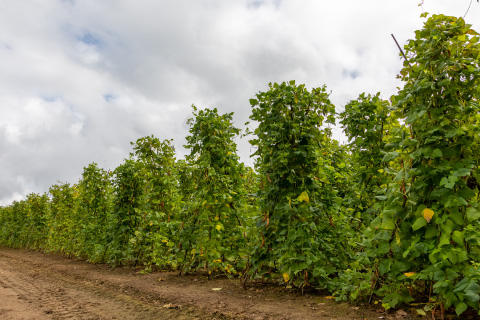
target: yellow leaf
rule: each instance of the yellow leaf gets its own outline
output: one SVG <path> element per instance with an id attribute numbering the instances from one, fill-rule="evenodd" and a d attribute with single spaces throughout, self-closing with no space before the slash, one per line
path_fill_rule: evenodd
<path id="1" fill-rule="evenodd" d="M 205 206 L 207 204 L 207 200 L 204 200 L 202 204 L 202 206 Z"/>
<path id="2" fill-rule="evenodd" d="M 309 202 L 309 197 L 306 191 L 303 191 L 297 199 L 299 202 L 306 201 L 304 202 Z"/>
<path id="3" fill-rule="evenodd" d="M 284 273 L 283 276 L 285 282 L 287 282 L 291 279 L 290 278 L 288 273 Z"/>
<path id="4" fill-rule="evenodd" d="M 219 217 L 217 216 L 215 216 L 214 220 L 217 221 L 219 220 Z"/>
<path id="5" fill-rule="evenodd" d="M 382 169 L 376 170 L 380 173 L 384 173 L 384 170 Z"/>
<path id="6" fill-rule="evenodd" d="M 220 226 L 222 225 L 216 225 L 215 229 L 216 227 L 216 230 L 220 231 L 222 227 Z"/>
<path id="7" fill-rule="evenodd" d="M 428 223 L 430 222 L 434 214 L 434 211 L 430 209 L 426 208 L 423 211 L 423 216 L 427 222 Z"/>
<path id="8" fill-rule="evenodd" d="M 424 316 L 426 316 L 426 312 L 422 309 L 416 309 L 416 312 L 421 315 Z"/>
<path id="9" fill-rule="evenodd" d="M 414 272 L 408 272 L 403 274 L 407 277 L 411 277 L 417 274 Z"/>
<path id="10" fill-rule="evenodd" d="M 336 298 L 333 296 L 325 296 L 325 300 L 326 299 L 332 300 Z"/>
<path id="11" fill-rule="evenodd" d="M 401 239 L 400 235 L 398 231 L 398 228 L 397 231 L 395 235 L 397 244 L 400 245 L 401 245 Z"/>

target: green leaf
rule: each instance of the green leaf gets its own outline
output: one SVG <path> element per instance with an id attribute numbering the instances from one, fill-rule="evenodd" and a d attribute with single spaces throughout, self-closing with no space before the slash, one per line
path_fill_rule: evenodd
<path id="1" fill-rule="evenodd" d="M 480 213 L 476 208 L 472 207 L 468 207 L 466 210 L 466 215 L 469 222 L 472 222 L 478 220 L 480 217 Z"/>
<path id="2" fill-rule="evenodd" d="M 381 218 L 383 219 L 382 220 L 381 229 L 389 230 L 393 230 L 395 227 L 395 223 L 394 219 L 389 216 L 385 216 Z"/>
<path id="3" fill-rule="evenodd" d="M 471 281 L 470 284 L 469 282 L 465 289 L 466 292 L 470 291 L 475 292 L 479 292 L 480 288 L 480 286 L 475 281 Z"/>
<path id="4" fill-rule="evenodd" d="M 433 150 L 432 155 L 433 158 L 439 158 L 443 156 L 443 154 L 441 150 L 437 148 Z"/>
<path id="5" fill-rule="evenodd" d="M 449 217 L 454 223 L 458 225 L 463 226 L 464 222 L 463 218 L 463 214 L 457 211 L 458 212 L 452 212 L 449 216 Z"/>
<path id="6" fill-rule="evenodd" d="M 439 246 L 447 245 L 450 244 L 450 234 L 446 233 L 442 233 L 440 237 L 439 244 Z"/>
<path id="7" fill-rule="evenodd" d="M 392 259 L 385 259 L 381 261 L 378 266 L 379 273 L 382 275 L 385 274 L 391 270 Z"/>
<path id="8" fill-rule="evenodd" d="M 427 222 L 425 218 L 423 217 L 419 217 L 414 223 L 412 226 L 412 229 L 415 231 L 427 225 Z"/>
<path id="9" fill-rule="evenodd" d="M 426 312 L 422 309 L 416 309 L 416 311 L 419 315 L 426 316 Z"/>
<path id="10" fill-rule="evenodd" d="M 438 83 L 439 86 L 446 86 L 450 83 L 450 79 L 447 78 L 443 80 Z"/>
<path id="11" fill-rule="evenodd" d="M 438 235 L 438 231 L 436 227 L 434 226 L 429 226 L 427 229 L 427 230 L 425 234 L 425 238 L 428 239 L 434 237 Z"/>
<path id="12" fill-rule="evenodd" d="M 390 243 L 388 242 L 384 242 L 380 243 L 380 244 L 378 248 L 378 253 L 381 254 L 385 254 L 389 252 L 390 250 Z"/>
<path id="13" fill-rule="evenodd" d="M 478 293 L 477 292 L 479 291 L 467 290 L 464 297 L 465 301 L 466 301 L 470 304 L 478 305 L 478 301 L 480 300 L 480 297 Z"/>
<path id="14" fill-rule="evenodd" d="M 452 235 L 452 240 L 458 244 L 460 245 L 464 245 L 463 244 L 464 237 L 463 232 L 458 231 L 454 231 Z"/>
<path id="15" fill-rule="evenodd" d="M 458 316 L 468 309 L 467 303 L 466 305 L 464 302 L 461 302 L 456 305 L 455 311 L 457 315 Z"/>
<path id="16" fill-rule="evenodd" d="M 458 260 L 458 255 L 451 251 L 447 253 L 447 257 L 450 261 L 453 264 L 457 264 Z"/>
<path id="17" fill-rule="evenodd" d="M 458 181 L 458 178 L 454 176 L 451 176 L 447 177 L 443 177 L 441 180 L 439 185 L 449 189 L 453 189 L 454 185 L 455 187 L 455 182 Z"/>

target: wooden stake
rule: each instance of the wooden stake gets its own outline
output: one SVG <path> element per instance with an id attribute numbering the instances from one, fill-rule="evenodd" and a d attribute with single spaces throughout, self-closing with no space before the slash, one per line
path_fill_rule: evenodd
<path id="1" fill-rule="evenodd" d="M 398 43 L 394 35 L 392 33 L 391 35 L 395 42 L 398 48 L 403 56 L 405 60 L 409 64 L 410 68 L 411 66 L 407 58 L 402 49 Z"/>

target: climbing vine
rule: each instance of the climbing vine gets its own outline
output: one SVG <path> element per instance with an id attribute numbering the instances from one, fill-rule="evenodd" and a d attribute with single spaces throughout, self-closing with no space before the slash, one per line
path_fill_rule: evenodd
<path id="1" fill-rule="evenodd" d="M 408 43 L 405 47 L 408 58 L 400 74 L 405 86 L 395 98 L 396 113 L 408 129 L 408 134 L 403 133 L 396 149 L 385 155 L 388 160 L 396 159 L 400 164 L 399 168 L 390 168 L 391 181 L 382 215 L 372 225 L 378 230 L 375 237 L 378 274 L 381 286 L 378 290 L 387 309 L 415 299 L 415 292 L 426 298 L 430 305 L 443 311 L 453 305 L 458 316 L 469 307 L 478 309 L 480 275 L 478 271 L 479 256 L 478 245 L 480 240 L 478 202 L 478 164 L 480 159 L 479 142 L 480 49 L 478 35 L 463 19 L 434 14 Z"/>
<path id="2" fill-rule="evenodd" d="M 91 261 L 144 268 L 144 272 L 151 272 L 155 267 L 186 272 L 205 272 L 211 277 L 220 275 L 239 276 L 244 287 L 251 281 L 281 283 L 287 288 L 310 288 L 326 290 L 338 300 L 377 301 L 387 310 L 411 303 L 419 314 L 455 312 L 459 315 L 479 309 L 480 293 L 480 171 L 480 36 L 461 18 L 433 15 L 406 45 L 403 67 L 399 76 L 405 85 L 387 101 L 379 94 L 363 94 L 346 104 L 343 112 L 338 115 L 325 86 L 310 90 L 294 81 L 273 84 L 250 100 L 253 131 L 249 132 L 256 169 L 246 167 L 240 162 L 235 142 L 241 131 L 233 125 L 233 113 L 219 114 L 217 109 L 193 109 L 186 146 L 190 153 L 185 159 L 177 160 L 172 140 L 161 140 L 151 135 L 132 142 L 133 151 L 113 172 L 99 168 L 95 162 L 85 167 L 78 184 L 57 183 L 45 194 L 29 194 L 25 199 L 0 208 L 0 245 L 57 252 Z M 342 145 L 335 139 L 331 129 L 338 117 L 349 142 Z"/>
<path id="3" fill-rule="evenodd" d="M 239 130 L 232 125 L 232 113 L 219 115 L 217 109 L 211 109 L 199 110 L 193 106 L 193 118 L 188 120 L 190 136 L 187 137 L 187 146 L 191 151 L 187 158 L 193 165 L 192 177 L 195 187 L 190 202 L 185 208 L 181 229 L 179 248 L 182 269 L 186 271 L 205 267 L 210 274 L 220 272 L 227 274 L 234 274 L 245 265 L 246 223 L 244 216 L 246 208 L 244 178 L 245 168 L 239 161 L 234 138 L 239 134 Z"/>
<path id="4" fill-rule="evenodd" d="M 260 216 L 257 223 L 262 241 L 256 246 L 252 261 L 253 270 L 263 277 L 283 278 L 283 281 L 302 287 L 306 285 L 326 286 L 331 275 L 335 273 L 342 262 L 342 253 L 335 249 L 336 241 L 340 241 L 336 227 L 343 226 L 342 218 L 335 209 L 339 201 L 327 178 L 329 175 L 321 164 L 319 156 L 326 152 L 322 148 L 329 135 L 329 129 L 322 126 L 326 124 L 334 124 L 335 106 L 330 102 L 326 87 L 315 88 L 310 91 L 303 85 L 296 85 L 294 81 L 270 84 L 268 92 L 259 92 L 254 99 L 249 100 L 253 109 L 250 119 L 259 123 L 253 134 L 257 136 L 249 142 L 258 149 L 252 154 L 257 157 L 255 165 L 261 181 L 258 192 Z"/>

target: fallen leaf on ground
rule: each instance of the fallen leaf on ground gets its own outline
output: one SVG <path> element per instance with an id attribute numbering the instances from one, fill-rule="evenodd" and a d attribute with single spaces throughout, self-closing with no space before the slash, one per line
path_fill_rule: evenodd
<path id="1" fill-rule="evenodd" d="M 395 314 L 395 318 L 400 319 L 398 318 L 403 318 L 408 317 L 407 311 L 406 313 L 404 310 L 398 310 Z"/>

